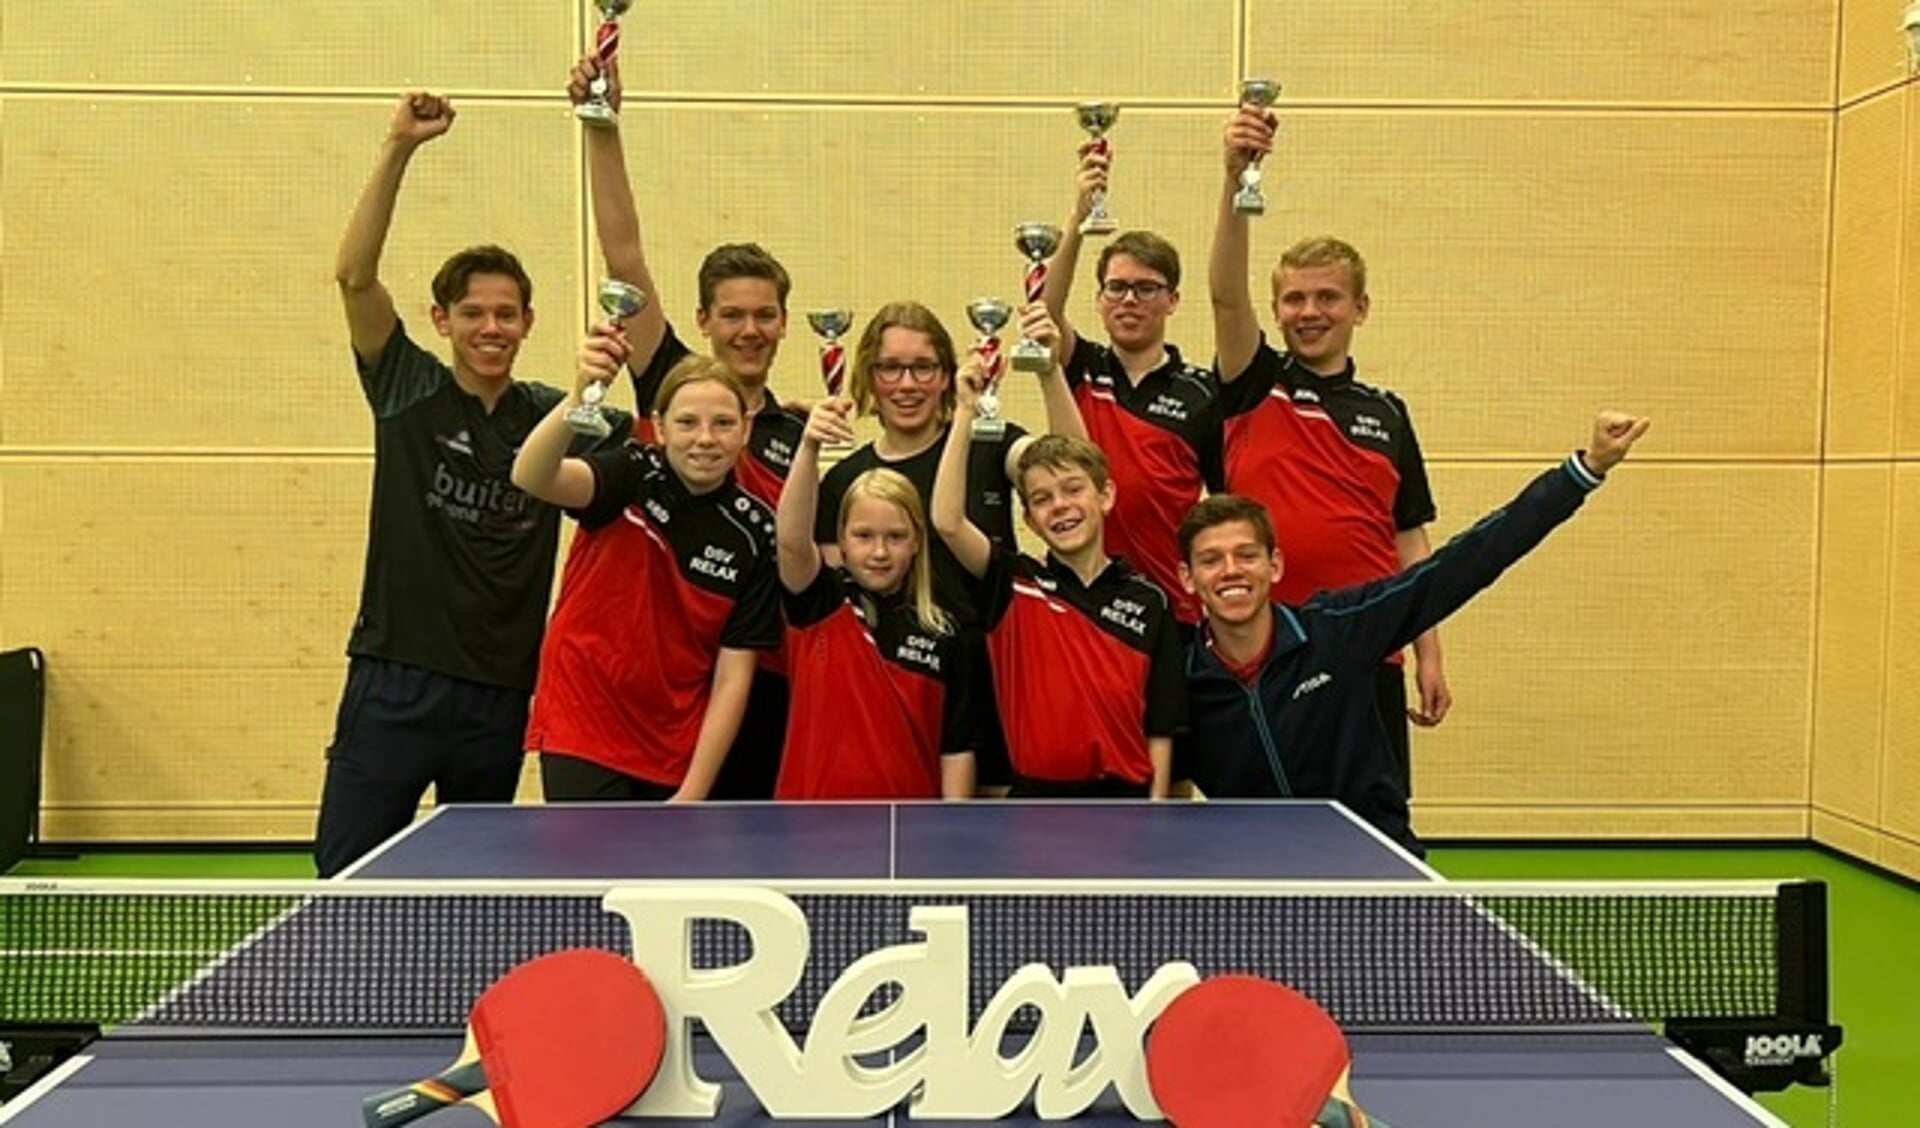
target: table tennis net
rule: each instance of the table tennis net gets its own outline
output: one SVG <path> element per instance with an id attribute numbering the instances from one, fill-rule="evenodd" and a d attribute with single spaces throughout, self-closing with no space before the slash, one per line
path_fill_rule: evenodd
<path id="1" fill-rule="evenodd" d="M 1288 983 L 1316 999 L 1348 1030 L 1643 1028 L 1679 1016 L 1776 1016 L 1825 986 L 1824 889 L 1816 883 L 1723 886 L 1433 885 L 1384 883 L 1344 886 L 1254 885 L 1209 890 L 954 892 L 931 887 L 788 892 L 809 920 L 811 956 L 802 980 L 778 1010 L 789 1029 L 803 1030 L 820 997 L 850 962 L 879 947 L 920 940 L 907 924 L 914 905 L 965 905 L 970 912 L 971 1003 L 976 1016 L 1008 976 L 1023 965 L 1114 966 L 1132 991 L 1165 962 L 1188 960 L 1203 974 L 1250 973 Z M 631 953 L 629 924 L 600 903 L 607 884 L 528 882 L 460 888 L 418 883 L 221 883 L 219 888 L 119 881 L 78 887 L 0 880 L 0 1023 L 53 1022 L 204 1030 L 456 1031 L 479 993 L 514 965 L 547 952 L 578 945 Z M 728 922 L 697 922 L 691 937 L 696 967 L 720 967 L 751 958 L 747 933 Z"/>

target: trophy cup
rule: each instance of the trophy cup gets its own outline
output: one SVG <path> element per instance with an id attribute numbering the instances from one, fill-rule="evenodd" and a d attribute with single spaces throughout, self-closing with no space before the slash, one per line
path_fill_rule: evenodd
<path id="1" fill-rule="evenodd" d="M 845 387 L 846 369 L 846 351 L 841 339 L 852 326 L 853 312 L 846 309 L 827 309 L 807 312 L 806 318 L 811 329 L 822 338 L 819 357 L 821 373 L 827 394 L 832 400 L 841 398 Z M 837 443 L 832 445 L 843 446 L 848 444 Z"/>
<path id="2" fill-rule="evenodd" d="M 567 413 L 567 423 L 576 434 L 596 439 L 605 438 L 612 432 L 601 406 L 607 392 L 603 382 L 591 382 L 582 393 L 582 402 Z M 602 280 L 597 296 L 600 308 L 611 319 L 621 322 L 639 313 L 648 304 L 645 292 L 626 282 L 614 279 Z"/>
<path id="3" fill-rule="evenodd" d="M 1048 260 L 1058 247 L 1062 232 L 1058 227 L 1046 223 L 1031 222 L 1018 225 L 1015 230 L 1015 245 L 1030 261 L 1025 277 L 1025 294 L 1028 304 L 1042 301 L 1048 270 Z M 1019 371 L 1045 374 L 1052 369 L 1054 362 L 1051 349 L 1024 336 L 1010 351 L 1012 368 Z"/>
<path id="4" fill-rule="evenodd" d="M 608 100 L 609 81 L 605 72 L 617 56 L 620 34 L 618 19 L 630 9 L 633 0 L 592 0 L 603 19 L 596 32 L 594 45 L 601 71 L 589 84 L 588 98 L 575 107 L 576 116 L 588 125 L 606 128 L 618 125 L 618 113 Z"/>
<path id="5" fill-rule="evenodd" d="M 1121 108 L 1116 102 L 1080 103 L 1075 111 L 1079 126 L 1092 137 L 1092 152 L 1109 153 L 1112 149 L 1105 135 L 1113 127 Z M 1092 195 L 1090 211 L 1078 228 L 1082 235 L 1107 235 L 1117 231 L 1117 224 L 1108 212 L 1106 204 L 1107 193 L 1105 189 L 1097 189 Z"/>
<path id="6" fill-rule="evenodd" d="M 1259 156 L 1255 155 L 1239 175 L 1240 187 L 1233 200 L 1235 212 L 1248 216 L 1263 215 L 1266 209 L 1266 200 L 1260 188 L 1262 176 Z M 1245 79 L 1241 88 L 1241 103 L 1257 106 L 1263 109 L 1271 106 L 1280 97 L 1281 85 L 1276 79 Z"/>
<path id="7" fill-rule="evenodd" d="M 996 298 L 978 298 L 967 305 L 968 319 L 981 336 L 975 345 L 981 354 L 984 368 L 985 386 L 979 397 L 977 414 L 970 430 L 975 438 L 997 440 L 1005 434 L 1006 423 L 999 415 L 1000 405 L 997 395 L 998 380 L 1005 366 L 1005 358 L 1001 352 L 998 334 L 1010 320 L 1013 311 L 1008 303 Z"/>

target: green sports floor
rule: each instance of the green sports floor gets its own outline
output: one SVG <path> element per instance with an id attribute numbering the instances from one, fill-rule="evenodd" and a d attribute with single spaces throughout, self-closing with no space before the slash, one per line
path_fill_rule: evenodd
<path id="1" fill-rule="evenodd" d="M 1811 848 L 1617 848 L 1454 847 L 1434 849 L 1430 862 L 1455 879 L 1619 879 L 1818 878 L 1830 885 L 1833 1019 L 1845 1028 L 1845 1044 L 1833 1059 L 1839 1084 L 1832 1090 L 1802 1089 L 1760 1096 L 1761 1102 L 1797 1128 L 1877 1128 L 1920 1123 L 1920 887 Z M 115 851 L 87 854 L 72 860 L 32 860 L 15 867 L 7 877 L 107 876 L 153 878 L 311 878 L 311 865 L 305 854 L 252 852 L 199 853 Z"/>

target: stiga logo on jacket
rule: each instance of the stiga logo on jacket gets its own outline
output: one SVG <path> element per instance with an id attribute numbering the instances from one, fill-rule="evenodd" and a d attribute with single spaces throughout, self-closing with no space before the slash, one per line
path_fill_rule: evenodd
<path id="1" fill-rule="evenodd" d="M 1298 684 L 1293 691 L 1291 696 L 1294 701 L 1331 683 L 1333 679 L 1331 675 L 1324 671 L 1320 671 L 1305 679 Z"/>

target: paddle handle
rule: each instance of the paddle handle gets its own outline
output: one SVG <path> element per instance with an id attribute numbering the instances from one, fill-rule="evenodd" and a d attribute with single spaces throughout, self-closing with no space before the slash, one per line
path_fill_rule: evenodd
<path id="1" fill-rule="evenodd" d="M 1339 1097 L 1330 1097 L 1314 1120 L 1315 1128 L 1392 1128 L 1384 1122 L 1373 1117 Z"/>
<path id="2" fill-rule="evenodd" d="M 481 1063 L 477 1060 L 452 1066 L 434 1078 L 369 1096 L 363 1102 L 363 1114 L 366 1128 L 395 1128 L 446 1107 L 462 1102 L 487 1089 L 488 1083 Z"/>

